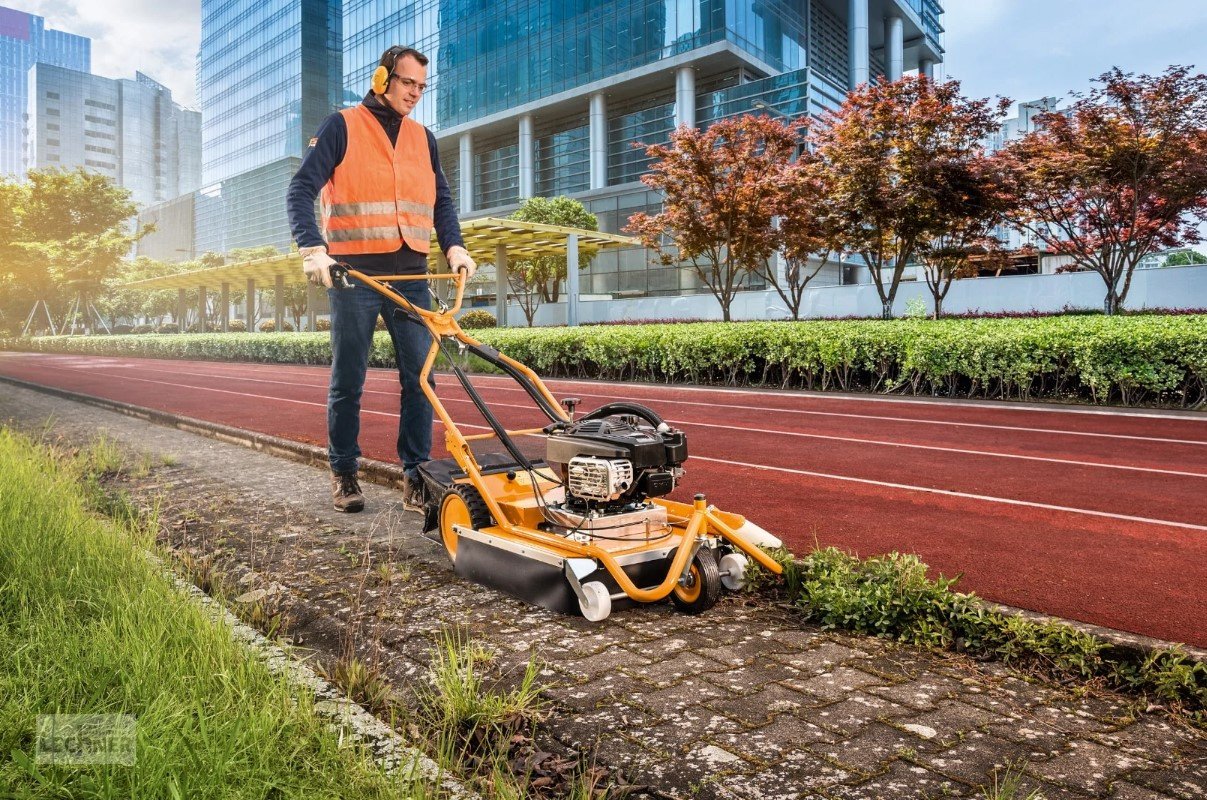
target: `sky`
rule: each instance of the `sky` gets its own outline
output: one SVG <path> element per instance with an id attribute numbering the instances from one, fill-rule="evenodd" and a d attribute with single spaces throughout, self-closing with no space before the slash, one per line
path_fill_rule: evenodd
<path id="1" fill-rule="evenodd" d="M 1067 98 L 1070 91 L 1086 91 L 1092 87 L 1091 80 L 1116 65 L 1126 72 L 1157 74 L 1172 64 L 1196 65 L 1201 73 L 1207 70 L 1207 0 L 940 0 L 944 7 L 946 76 L 961 80 L 964 95 L 972 97 L 1003 96 L 1022 103 L 1048 96 Z"/>
<path id="2" fill-rule="evenodd" d="M 1090 89 L 1090 79 L 1117 64 L 1126 71 L 1156 73 L 1170 64 L 1193 64 L 1207 72 L 1207 0 L 941 0 L 945 8 L 946 75 L 962 80 L 964 93 L 973 97 L 1006 96 L 1017 102 L 1048 96 L 1066 97 L 1070 91 Z M 170 88 L 176 101 L 195 108 L 195 58 L 199 42 L 200 0 L 0 0 L 0 4 L 46 17 L 47 26 L 93 38 L 93 72 L 108 77 L 132 77 L 137 68 Z"/>

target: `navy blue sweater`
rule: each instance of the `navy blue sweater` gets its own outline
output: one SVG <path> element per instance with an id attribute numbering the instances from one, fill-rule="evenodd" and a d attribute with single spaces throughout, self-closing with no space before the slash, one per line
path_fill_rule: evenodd
<path id="1" fill-rule="evenodd" d="M 336 113 L 329 116 L 321 125 L 288 189 L 286 203 L 291 232 L 299 247 L 325 246 L 314 212 L 315 199 L 345 156 L 347 147 L 347 128 L 342 114 Z M 445 253 L 450 247 L 463 244 L 457 213 L 452 201 L 448 185 L 440 165 L 435 138 L 430 131 L 426 131 L 436 187 L 433 221 L 441 249 Z M 367 274 L 418 274 L 427 270 L 427 255 L 410 249 L 405 243 L 394 253 L 359 255 L 342 255 L 338 259 Z M 395 146 L 403 118 L 370 93 L 362 102 L 382 125 L 392 144 Z"/>

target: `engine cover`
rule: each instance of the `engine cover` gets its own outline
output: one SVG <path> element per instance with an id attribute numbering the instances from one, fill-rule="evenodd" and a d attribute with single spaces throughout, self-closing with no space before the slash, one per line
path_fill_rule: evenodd
<path id="1" fill-rule="evenodd" d="M 560 469 L 569 501 L 615 508 L 653 496 L 665 495 L 673 490 L 677 479 L 682 473 L 680 466 L 687 457 L 686 435 L 661 422 L 658 427 L 638 426 L 636 418 L 624 415 L 588 419 L 549 431 L 546 447 L 546 462 Z"/>

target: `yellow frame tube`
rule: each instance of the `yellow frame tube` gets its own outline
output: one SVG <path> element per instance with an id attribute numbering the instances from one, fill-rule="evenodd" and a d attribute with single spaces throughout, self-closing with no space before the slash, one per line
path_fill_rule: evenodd
<path id="1" fill-rule="evenodd" d="M 433 341 L 420 373 L 420 386 L 445 428 L 447 449 L 482 497 L 496 522 L 496 526 L 506 533 L 571 557 L 587 557 L 599 561 L 628 597 L 638 602 L 656 602 L 668 596 L 679 582 L 694 551 L 694 543 L 712 527 L 774 574 L 782 573 L 781 566 L 719 519 L 711 506 L 706 508 L 702 500 L 697 500 L 675 553 L 669 573 L 658 587 L 643 590 L 634 584 L 610 552 L 595 545 L 577 542 L 549 533 L 512 524 L 486 486 L 469 444 L 472 440 L 496 438 L 495 433 L 463 436 L 428 382 L 438 352 L 440 336 L 448 336 L 470 345 L 482 345 L 462 330 L 453 315 L 461 308 L 465 283 L 462 272 L 428 275 L 369 276 L 348 267 L 347 274 L 419 317 L 432 336 Z M 416 307 L 384 282 L 398 280 L 423 280 L 430 279 L 457 279 L 456 303 L 444 313 Z M 500 359 L 529 378 L 552 408 L 568 423 L 571 419 L 537 374 L 527 366 L 499 352 Z M 508 435 L 521 435 L 536 432 L 542 429 L 505 430 Z"/>

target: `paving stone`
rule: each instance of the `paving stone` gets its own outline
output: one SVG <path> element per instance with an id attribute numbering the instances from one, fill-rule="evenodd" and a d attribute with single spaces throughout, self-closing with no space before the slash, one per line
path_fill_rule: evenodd
<path id="1" fill-rule="evenodd" d="M 1200 800 L 1207 797 L 1207 761 L 1198 760 L 1184 764 L 1180 764 L 1159 769 L 1146 769 L 1138 770 L 1127 775 L 1127 780 L 1139 786 L 1183 800 Z"/>
<path id="2" fill-rule="evenodd" d="M 1026 759 L 1025 746 L 973 731 L 962 741 L 936 752 L 921 752 L 913 759 L 936 772 L 974 787 L 986 785 L 987 777 L 996 772 L 1001 773 Z"/>
<path id="3" fill-rule="evenodd" d="M 590 680 L 606 675 L 619 674 L 627 668 L 626 674 L 633 675 L 632 670 L 641 670 L 651 663 L 648 659 L 619 644 L 609 646 L 590 656 L 562 664 L 562 668 L 568 672 Z"/>
<path id="4" fill-rule="evenodd" d="M 1115 782 L 1112 793 L 1108 796 L 1113 800 L 1173 800 L 1174 796 L 1153 791 L 1124 781 Z"/>
<path id="5" fill-rule="evenodd" d="M 686 679 L 699 680 L 704 673 L 715 672 L 725 668 L 719 663 L 693 652 L 685 651 L 667 656 L 664 660 L 645 664 L 636 663 L 618 668 L 620 672 L 650 686 L 664 688 L 681 682 Z"/>
<path id="6" fill-rule="evenodd" d="M 932 745 L 911 734 L 878 722 L 873 722 L 853 737 L 829 743 L 810 745 L 810 751 L 845 767 L 850 771 L 870 775 L 886 771 L 892 763 L 905 755 L 912 757 L 922 750 Z"/>
<path id="7" fill-rule="evenodd" d="M 664 688 L 637 692 L 631 696 L 632 703 L 646 709 L 649 713 L 673 720 L 684 710 L 691 707 L 703 707 L 704 703 L 717 699 L 724 695 L 724 690 L 695 677 Z"/>
<path id="8" fill-rule="evenodd" d="M 781 715 L 772 722 L 759 728 L 738 733 L 714 736 L 712 740 L 727 750 L 740 753 L 751 760 L 764 765 L 774 764 L 791 752 L 804 751 L 812 744 L 835 742 L 833 734 L 812 723 L 790 715 Z"/>
<path id="9" fill-rule="evenodd" d="M 933 710 L 910 718 L 901 722 L 932 729 L 936 732 L 939 741 L 950 741 L 992 722 L 1001 720 L 999 716 L 963 702 L 957 701 L 944 701 Z"/>
<path id="10" fill-rule="evenodd" d="M 844 699 L 833 704 L 797 713 L 802 716 L 845 737 L 854 735 L 871 722 L 879 719 L 899 717 L 910 712 L 907 708 L 895 704 L 874 695 L 860 692 L 853 692 Z"/>
<path id="11" fill-rule="evenodd" d="M 811 797 L 821 797 L 818 793 L 852 778 L 853 774 L 809 753 L 803 752 L 793 752 L 786 755 L 769 770 L 763 770 L 731 778 L 726 783 L 727 787 L 742 797 L 751 800 L 800 800 Z"/>
<path id="12" fill-rule="evenodd" d="M 1158 763 L 1165 764 L 1194 760 L 1196 756 L 1207 762 L 1207 752 L 1198 753 L 1196 744 L 1201 738 L 1185 726 L 1172 724 L 1167 718 L 1150 714 L 1141 716 L 1134 722 L 1111 732 L 1090 736 L 1093 740 L 1117 750 Z"/>
<path id="13" fill-rule="evenodd" d="M 854 691 L 877 685 L 883 685 L 881 679 L 849 667 L 841 666 L 806 679 L 787 679 L 782 682 L 791 688 L 812 694 L 824 700 L 839 700 Z"/>
<path id="14" fill-rule="evenodd" d="M 726 715 L 748 726 L 756 726 L 764 724 L 781 714 L 794 712 L 799 709 L 817 702 L 816 698 L 796 691 L 778 683 L 770 683 L 754 694 L 746 695 L 736 695 L 729 693 L 721 697 L 705 701 L 705 705 L 713 710 Z"/>
<path id="15" fill-rule="evenodd" d="M 853 785 L 839 785 L 826 790 L 830 797 L 845 800 L 901 800 L 941 798 L 959 798 L 973 796 L 968 788 L 923 767 L 897 760 L 886 772 Z"/>
<path id="16" fill-rule="evenodd" d="M 938 675 L 926 675 L 921 677 L 890 686 L 869 687 L 866 691 L 899 704 L 905 705 L 918 710 L 933 710 L 940 701 L 957 695 L 963 686 L 959 682 L 949 677 Z"/>
<path id="17" fill-rule="evenodd" d="M 787 652 L 774 654 L 774 657 L 805 673 L 818 674 L 829 671 L 836 666 L 869 658 L 869 654 L 865 651 L 831 641 L 826 641 L 816 647 L 802 652 Z"/>
<path id="18" fill-rule="evenodd" d="M 705 680 L 724 689 L 731 694 L 744 694 L 759 693 L 769 682 L 803 678 L 802 673 L 777 661 L 764 663 L 726 669 L 716 672 L 704 673 L 701 677 Z"/>
<path id="19" fill-rule="evenodd" d="M 1094 794 L 1103 794 L 1114 781 L 1130 772 L 1152 766 L 1152 762 L 1138 758 L 1093 742 L 1083 741 L 1072 741 L 1066 750 L 1046 762 L 1034 763 L 1028 768 L 1031 773 L 1048 781 L 1075 788 Z"/>

